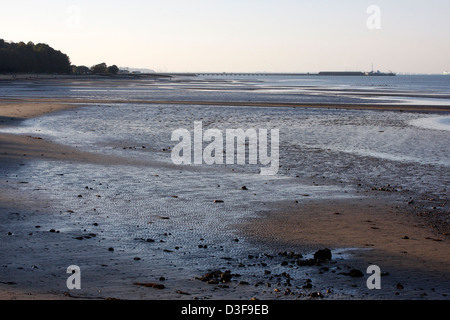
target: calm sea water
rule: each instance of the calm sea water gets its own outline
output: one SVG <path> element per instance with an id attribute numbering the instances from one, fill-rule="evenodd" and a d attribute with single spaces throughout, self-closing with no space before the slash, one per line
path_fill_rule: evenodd
<path id="1" fill-rule="evenodd" d="M 450 105 L 450 76 L 436 75 L 381 77 L 360 77 L 346 76 L 342 77 L 296 76 L 209 76 L 195 77 L 175 77 L 169 80 L 154 80 L 126 81 L 110 79 L 100 82 L 91 82 L 71 80 L 66 80 L 58 82 L 36 81 L 13 82 L 7 85 L 0 85 L 0 97 L 46 97 L 69 98 L 155 100 L 223 101 L 282 102 L 313 103 L 348 103 L 355 104 L 374 103 L 381 104 L 385 103 L 435 105 Z"/>

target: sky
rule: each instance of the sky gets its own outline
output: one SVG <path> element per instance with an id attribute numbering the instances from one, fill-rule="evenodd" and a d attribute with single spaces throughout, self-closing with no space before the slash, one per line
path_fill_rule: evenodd
<path id="1" fill-rule="evenodd" d="M 331 71 L 370 71 L 373 63 L 375 70 L 403 73 L 440 73 L 450 70 L 450 0 L 419 1 L 415 0 L 317 0 L 313 1 L 287 0 L 118 0 L 0 0 L 0 39 L 17 42 L 46 43 L 69 56 L 73 64 L 90 66 L 103 62 L 121 67 L 148 68 L 160 72 L 308 72 Z"/>

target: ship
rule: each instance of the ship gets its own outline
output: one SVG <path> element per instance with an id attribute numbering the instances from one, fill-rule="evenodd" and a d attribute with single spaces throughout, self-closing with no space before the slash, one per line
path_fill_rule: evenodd
<path id="1" fill-rule="evenodd" d="M 387 72 L 375 71 L 366 72 L 354 71 L 322 71 L 317 74 L 320 76 L 395 76 L 396 74 L 390 71 L 386 73 Z"/>

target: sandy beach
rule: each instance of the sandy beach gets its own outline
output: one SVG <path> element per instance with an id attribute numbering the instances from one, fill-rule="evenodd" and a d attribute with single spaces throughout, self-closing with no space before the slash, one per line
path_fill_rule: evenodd
<path id="1" fill-rule="evenodd" d="M 184 282 L 176 279 L 183 271 L 179 269 L 165 270 L 164 261 L 153 261 L 122 250 L 118 239 L 101 238 L 101 226 L 86 225 L 81 218 L 68 221 L 67 212 L 47 212 L 49 201 L 32 192 L 25 194 L 21 192 L 20 177 L 11 182 L 9 178 L 22 166 L 30 166 L 36 161 L 64 161 L 70 164 L 89 163 L 104 166 L 127 164 L 142 166 L 146 163 L 134 163 L 133 160 L 87 152 L 56 144 L 36 136 L 0 134 L 0 163 L 5 175 L 0 178 L 0 240 L 2 244 L 0 266 L 0 300 L 75 299 L 237 299 L 248 300 L 252 298 L 271 299 L 313 299 L 317 296 L 330 299 L 447 299 L 450 294 L 450 252 L 448 230 L 445 226 L 435 227 L 429 217 L 417 215 L 406 203 L 398 201 L 393 194 L 374 191 L 350 199 L 312 200 L 304 203 L 286 202 L 274 203 L 265 211 L 236 225 L 237 232 L 262 249 L 267 243 L 275 243 L 286 252 L 273 257 L 262 250 L 238 262 L 244 265 L 257 264 L 268 269 L 264 274 L 255 274 L 249 284 L 237 277 L 225 285 L 208 283 L 197 279 L 204 274 L 186 274 Z M 65 99 L 36 99 L 30 100 L 6 99 L 0 102 L 0 127 L 16 126 L 23 120 L 49 113 L 78 107 Z M 69 291 L 65 286 L 67 262 L 59 258 L 70 254 L 74 261 L 82 261 L 87 270 L 83 275 L 83 283 L 89 283 L 92 289 L 78 293 Z M 368 265 L 379 265 L 382 272 L 382 290 L 367 290 L 366 285 Z M 325 248 L 332 249 L 333 260 L 305 267 L 301 266 L 302 261 L 306 262 L 310 253 Z M 296 269 L 309 268 L 303 279 L 292 279 L 287 274 Z M 69 232 L 58 230 L 75 222 L 79 223 Z M 350 276 L 350 270 L 360 270 L 365 276 Z M 163 285 L 163 288 L 143 286 L 150 283 Z M 280 272 L 280 266 L 287 266 L 285 272 Z M 438 111 L 448 111 L 448 108 L 440 107 Z M 339 106 L 347 109 L 356 106 Z M 93 105 L 102 101 L 90 101 Z M 409 110 L 421 110 L 417 106 Z"/>

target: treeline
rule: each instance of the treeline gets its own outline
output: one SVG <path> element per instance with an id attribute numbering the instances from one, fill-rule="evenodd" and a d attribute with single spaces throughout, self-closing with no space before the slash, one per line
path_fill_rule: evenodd
<path id="1" fill-rule="evenodd" d="M 85 66 L 79 66 L 71 65 L 70 58 L 65 54 L 50 47 L 49 45 L 40 43 L 35 45 L 32 41 L 26 44 L 23 42 L 16 43 L 12 42 L 6 42 L 0 38 L 0 73 L 39 73 L 62 74 L 74 74 L 78 75 L 95 74 L 116 74 L 120 71 L 116 65 L 108 66 L 104 63 L 97 64 L 89 68 Z"/>
<path id="2" fill-rule="evenodd" d="M 5 42 L 3 39 L 0 39 L 0 72 L 7 73 L 15 73 L 26 72 L 35 73 L 68 74 L 72 71 L 70 60 L 67 55 L 50 47 L 49 45 L 40 43 L 36 44 L 29 42 L 26 45 L 24 42 L 14 43 Z"/>
<path id="3" fill-rule="evenodd" d="M 100 63 L 89 68 L 85 66 L 72 66 L 71 69 L 72 74 L 82 75 L 91 74 L 116 74 L 119 72 L 119 68 L 115 65 L 109 66 L 108 67 L 106 63 Z"/>

